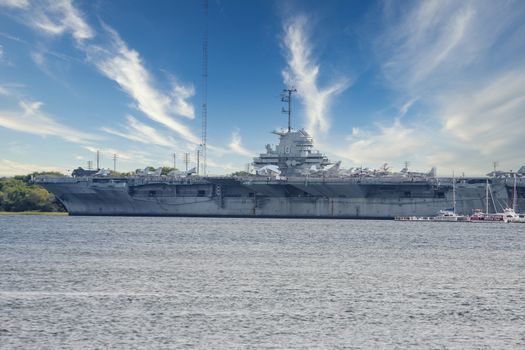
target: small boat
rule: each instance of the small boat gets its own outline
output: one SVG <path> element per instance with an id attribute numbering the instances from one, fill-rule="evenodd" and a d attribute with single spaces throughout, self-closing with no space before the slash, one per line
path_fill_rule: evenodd
<path id="1" fill-rule="evenodd" d="M 520 216 L 519 214 L 515 212 L 513 208 L 505 208 L 504 211 L 505 218 L 507 219 L 507 222 L 516 223 L 518 223 L 525 222 Z"/>
<path id="2" fill-rule="evenodd" d="M 515 205 L 513 205 L 513 208 L 504 208 L 502 213 L 489 213 L 489 197 L 492 198 L 494 209 L 495 205 L 492 195 L 492 191 L 490 190 L 490 186 L 487 179 L 486 185 L 485 206 L 485 213 L 480 209 L 476 209 L 474 213 L 470 217 L 470 221 L 476 223 L 498 223 L 517 222 L 513 220 L 519 220 L 519 216 L 515 213 L 514 209 Z"/>
<path id="3" fill-rule="evenodd" d="M 455 178 L 453 178 L 453 193 L 452 203 L 453 207 L 449 209 L 440 210 L 438 214 L 434 216 L 400 216 L 393 218 L 397 221 L 421 221 L 444 222 L 466 222 L 470 221 L 470 216 L 460 215 L 456 213 L 456 197 Z"/>
<path id="4" fill-rule="evenodd" d="M 441 211 L 437 215 L 432 218 L 432 221 L 437 221 L 456 222 L 466 222 L 470 221 L 470 217 L 468 216 L 456 214 L 454 210 L 447 209 L 445 210 L 439 210 Z"/>
<path id="5" fill-rule="evenodd" d="M 434 217 L 426 216 L 397 216 L 393 219 L 396 221 L 433 221 L 432 218 Z"/>
<path id="6" fill-rule="evenodd" d="M 510 221 L 508 219 L 505 213 L 485 213 L 480 209 L 476 209 L 474 213 L 470 217 L 470 222 L 477 223 L 485 223 L 489 222 L 492 223 L 503 222 L 505 223 Z"/>
<path id="7" fill-rule="evenodd" d="M 520 214 L 516 212 L 517 210 L 517 183 L 516 174 L 514 174 L 513 194 L 512 203 L 512 208 L 508 208 L 504 209 L 504 213 L 509 222 L 514 223 L 525 223 L 525 214 Z"/>

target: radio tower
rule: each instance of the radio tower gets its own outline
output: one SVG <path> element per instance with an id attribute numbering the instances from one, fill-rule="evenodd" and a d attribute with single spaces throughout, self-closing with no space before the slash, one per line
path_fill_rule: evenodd
<path id="1" fill-rule="evenodd" d="M 288 89 L 284 89 L 282 94 L 281 97 L 281 101 L 284 102 L 288 104 L 288 108 L 287 109 L 283 108 L 281 112 L 288 115 L 288 132 L 292 131 L 291 130 L 291 107 L 292 107 L 291 103 L 292 97 L 292 93 L 297 92 L 297 90 L 293 87 Z"/>
<path id="2" fill-rule="evenodd" d="M 202 149 L 202 175 L 205 176 L 207 175 L 207 154 L 206 150 L 207 146 L 207 91 L 208 69 L 208 0 L 203 0 L 204 24 L 202 42 L 202 111 L 202 143 L 201 141 Z"/>

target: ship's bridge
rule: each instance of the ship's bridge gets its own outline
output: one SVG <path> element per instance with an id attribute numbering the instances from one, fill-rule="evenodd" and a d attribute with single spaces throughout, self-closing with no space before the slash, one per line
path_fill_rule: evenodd
<path id="1" fill-rule="evenodd" d="M 324 169 L 328 165 L 332 164 L 325 155 L 314 149 L 313 140 L 311 136 L 303 129 L 299 130 L 277 131 L 272 132 L 280 137 L 279 144 L 273 149 L 268 143 L 266 146 L 266 153 L 260 154 L 259 157 L 254 158 L 253 164 L 256 171 L 258 171 L 265 167 L 271 166 L 278 167 L 281 174 L 286 176 L 299 175 L 304 175 Z"/>

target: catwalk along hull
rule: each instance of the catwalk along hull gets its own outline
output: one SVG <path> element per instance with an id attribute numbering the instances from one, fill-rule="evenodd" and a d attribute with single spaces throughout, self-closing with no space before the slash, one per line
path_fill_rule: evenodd
<path id="1" fill-rule="evenodd" d="M 290 178 L 283 181 L 262 177 L 235 178 L 231 177 L 201 178 L 169 178 L 165 177 L 151 178 L 132 177 L 128 178 L 93 178 L 42 178 L 34 180 L 53 193 L 64 205 L 71 215 L 159 216 L 191 216 L 341 218 L 389 218 L 412 215 L 424 216 L 433 215 L 440 210 L 452 207 L 452 187 L 450 179 L 366 179 Z M 469 215 L 475 208 L 484 208 L 486 201 L 486 187 L 484 179 L 466 179 L 456 184 L 456 212 Z M 490 210 L 499 210 L 511 201 L 512 189 L 506 181 L 493 179 L 491 187 Z M 518 189 L 518 206 L 525 209 L 525 186 L 520 183 Z"/>

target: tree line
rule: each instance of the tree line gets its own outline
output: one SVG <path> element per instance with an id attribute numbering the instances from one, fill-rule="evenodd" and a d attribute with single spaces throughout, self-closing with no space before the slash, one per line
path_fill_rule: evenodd
<path id="1" fill-rule="evenodd" d="M 9 178 L 0 178 L 0 211 L 12 212 L 31 211 L 54 212 L 65 212 L 65 209 L 59 201 L 57 201 L 54 195 L 38 184 L 31 183 L 32 176 L 42 175 L 57 176 L 65 176 L 57 172 L 35 172 L 27 175 L 16 176 Z M 135 172 L 124 173 L 110 172 L 114 176 L 134 176 Z M 250 176 L 251 174 L 241 171 L 230 174 L 232 176 Z M 175 168 L 166 167 L 162 167 L 162 176 L 167 174 Z M 155 167 L 148 167 L 149 170 L 154 171 Z"/>
<path id="2" fill-rule="evenodd" d="M 10 178 L 0 178 L 0 211 L 16 212 L 27 211 L 58 212 L 64 212 L 65 208 L 56 200 L 54 195 L 50 193 L 41 186 L 30 182 L 31 176 L 38 175 L 44 175 L 63 176 L 62 174 L 54 172 L 41 172 L 22 176 L 17 176 Z"/>

